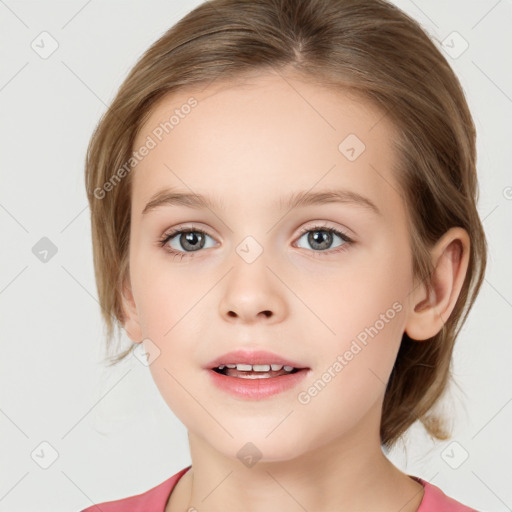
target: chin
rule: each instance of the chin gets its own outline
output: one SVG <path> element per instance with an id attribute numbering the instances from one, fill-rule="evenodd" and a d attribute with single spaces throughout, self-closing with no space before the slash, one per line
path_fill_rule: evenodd
<path id="1" fill-rule="evenodd" d="M 298 451 L 298 447 L 303 446 L 304 440 L 297 437 L 293 436 L 291 432 L 285 431 L 283 435 L 277 435 L 275 431 L 269 435 L 269 429 L 263 429 L 259 431 L 252 429 L 251 433 L 240 431 L 232 430 L 228 429 L 234 438 L 225 435 L 220 440 L 220 435 L 213 439 L 206 437 L 206 441 L 210 444 L 217 450 L 226 456 L 238 460 L 247 467 L 251 467 L 255 464 L 292 461 L 303 453 Z M 278 424 L 277 421 L 274 426 Z"/>

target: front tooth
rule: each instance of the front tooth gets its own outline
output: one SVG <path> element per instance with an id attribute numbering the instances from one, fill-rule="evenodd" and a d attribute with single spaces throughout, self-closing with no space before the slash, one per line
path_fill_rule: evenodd
<path id="1" fill-rule="evenodd" d="M 235 364 L 226 364 L 226 367 L 232 369 L 236 368 L 238 366 Z"/>
<path id="2" fill-rule="evenodd" d="M 252 369 L 252 365 L 248 364 L 237 364 L 236 367 L 237 370 L 242 371 L 251 371 Z"/>
<path id="3" fill-rule="evenodd" d="M 263 365 L 252 365 L 253 371 L 268 372 L 270 369 L 270 365 L 265 364 Z"/>
<path id="4" fill-rule="evenodd" d="M 273 371 L 278 371 L 282 369 L 283 367 L 283 365 L 275 364 L 271 364 L 271 367 Z"/>
<path id="5" fill-rule="evenodd" d="M 286 371 L 292 371 L 293 369 L 293 367 L 291 366 L 286 366 L 286 365 L 282 368 Z"/>

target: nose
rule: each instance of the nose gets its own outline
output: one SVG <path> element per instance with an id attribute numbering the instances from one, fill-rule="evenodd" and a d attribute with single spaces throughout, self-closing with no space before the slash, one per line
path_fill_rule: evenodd
<path id="1" fill-rule="evenodd" d="M 280 279 L 275 275 L 275 271 L 268 268 L 265 258 L 261 257 L 250 264 L 242 260 L 237 261 L 225 280 L 222 296 L 219 305 L 219 312 L 224 319 L 229 322 L 254 323 L 263 321 L 275 323 L 282 321 L 288 311 L 288 307 L 286 299 L 286 288 Z"/>

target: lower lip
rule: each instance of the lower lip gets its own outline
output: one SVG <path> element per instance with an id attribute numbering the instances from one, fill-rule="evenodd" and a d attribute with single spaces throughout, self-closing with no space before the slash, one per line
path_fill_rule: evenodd
<path id="1" fill-rule="evenodd" d="M 220 374 L 210 369 L 208 371 L 214 384 L 219 388 L 235 396 L 240 398 L 257 400 L 267 398 L 277 394 L 291 389 L 299 384 L 306 376 L 311 369 L 303 369 L 294 373 L 277 377 L 249 379 L 228 376 Z"/>

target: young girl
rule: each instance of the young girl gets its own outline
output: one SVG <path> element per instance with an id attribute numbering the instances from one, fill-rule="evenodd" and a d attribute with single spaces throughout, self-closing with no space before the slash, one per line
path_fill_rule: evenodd
<path id="1" fill-rule="evenodd" d="M 194 9 L 152 45 L 129 74 L 92 137 L 86 161 L 86 183 L 91 212 L 96 279 L 109 342 L 117 322 L 135 344 L 113 360 L 119 362 L 138 346 L 165 401 L 187 428 L 192 464 L 143 494 L 90 507 L 86 511 L 334 511 L 425 512 L 474 510 L 445 495 L 438 487 L 396 468 L 384 454 L 417 419 L 435 439 L 449 438 L 442 420 L 432 410 L 449 383 L 452 348 L 482 283 L 486 260 L 486 241 L 476 207 L 475 128 L 461 87 L 449 64 L 418 24 L 394 6 L 381 0 L 211 0 Z"/>

